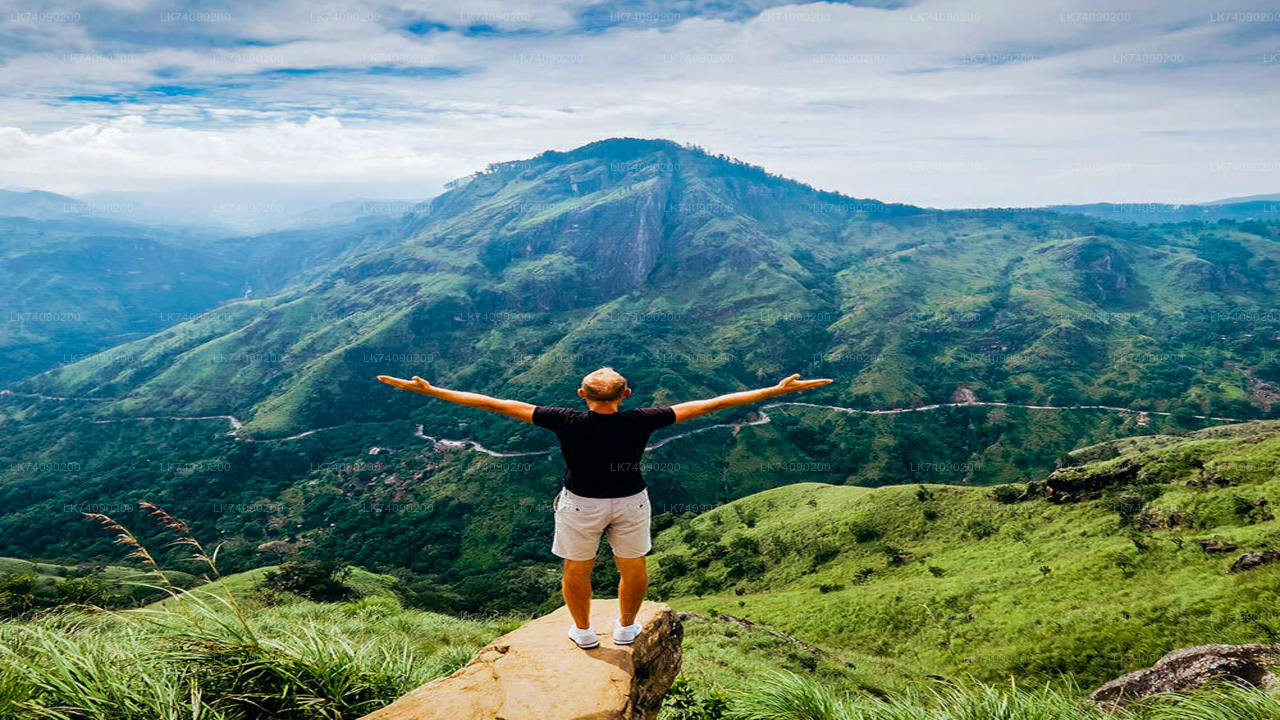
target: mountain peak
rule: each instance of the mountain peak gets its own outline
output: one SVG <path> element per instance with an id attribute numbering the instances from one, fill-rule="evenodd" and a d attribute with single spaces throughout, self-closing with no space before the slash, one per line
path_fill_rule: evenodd
<path id="1" fill-rule="evenodd" d="M 612 160 L 629 160 L 641 156 L 661 152 L 704 152 L 691 146 L 681 145 L 673 140 L 625 137 L 618 137 L 594 141 L 568 151 L 546 151 L 537 157 L 560 160 L 576 160 L 594 158 Z"/>

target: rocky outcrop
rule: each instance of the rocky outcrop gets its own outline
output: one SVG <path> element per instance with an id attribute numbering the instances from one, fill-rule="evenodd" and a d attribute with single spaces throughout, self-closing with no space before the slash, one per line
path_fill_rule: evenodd
<path id="1" fill-rule="evenodd" d="M 1257 687 L 1267 687 L 1276 680 L 1268 668 L 1280 662 L 1280 657 L 1272 646 L 1259 644 L 1249 645 L 1208 645 L 1176 650 L 1166 655 L 1152 667 L 1133 672 L 1104 684 L 1089 696 L 1089 700 L 1109 708 L 1122 707 L 1142 698 L 1159 693 L 1191 691 L 1213 681 L 1231 682 Z"/>
<path id="2" fill-rule="evenodd" d="M 1133 458 L 1126 458 L 1103 468 L 1084 466 L 1063 467 L 1056 470 L 1046 479 L 1029 483 L 1029 489 L 1033 494 L 1042 495 L 1051 502 L 1060 503 L 1078 502 L 1098 498 L 1104 489 L 1118 485 L 1126 485 L 1134 482 L 1142 468 L 1142 462 Z"/>
<path id="3" fill-rule="evenodd" d="M 1262 551 L 1258 552 L 1252 552 L 1243 554 L 1235 560 L 1229 570 L 1230 573 L 1236 573 L 1251 570 L 1266 564 L 1280 560 L 1280 552 L 1274 551 Z"/>
<path id="4" fill-rule="evenodd" d="M 675 612 L 665 603 L 644 602 L 638 617 L 645 628 L 632 646 L 614 646 L 609 636 L 617 615 L 617 600 L 598 599 L 592 603 L 592 624 L 601 634 L 601 646 L 588 651 L 577 649 L 565 634 L 571 622 L 567 610 L 563 607 L 487 644 L 471 662 L 453 674 L 417 688 L 386 707 L 361 720 L 648 720 L 656 717 L 663 698 L 681 667 L 683 627 Z"/>
<path id="5" fill-rule="evenodd" d="M 1095 238 L 1087 242 L 1074 246 L 1074 271 L 1078 285 L 1078 295 L 1102 307 L 1132 307 L 1145 305 L 1150 293 L 1137 280 L 1135 269 L 1120 248 L 1109 242 Z"/>
<path id="6" fill-rule="evenodd" d="M 1208 539 L 1198 539 L 1194 542 L 1206 553 L 1226 553 L 1234 551 L 1239 547 L 1236 545 L 1217 538 L 1212 538 Z"/>

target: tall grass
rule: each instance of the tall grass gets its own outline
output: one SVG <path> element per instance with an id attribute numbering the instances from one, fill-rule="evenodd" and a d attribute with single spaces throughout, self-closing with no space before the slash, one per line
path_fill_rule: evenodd
<path id="1" fill-rule="evenodd" d="M 1191 694 L 1156 697 L 1125 710 L 1105 711 L 1080 699 L 1077 695 L 1047 686 L 1032 690 L 977 682 L 902 693 L 885 700 L 846 696 L 806 677 L 788 673 L 777 675 L 757 688 L 734 698 L 728 716 L 734 720 L 1280 720 L 1280 698 L 1258 689 L 1242 687 L 1221 687 Z"/>
<path id="2" fill-rule="evenodd" d="M 183 599 L 188 612 L 171 609 L 114 613 L 77 612 L 0 625 L 0 719 L 39 718 L 70 720 L 249 720 L 254 718 L 327 719 L 355 718 L 385 704 L 418 685 L 449 673 L 466 663 L 476 650 L 503 629 L 498 624 L 467 621 L 381 604 L 387 614 L 372 620 L 357 603 L 327 605 L 304 603 L 255 611 L 243 627 L 224 606 L 193 594 Z"/>
<path id="3" fill-rule="evenodd" d="M 405 609 L 390 597 L 369 598 L 341 604 L 299 603 L 247 612 L 232 591 L 182 590 L 167 584 L 152 554 L 127 529 L 105 516 L 92 516 L 130 550 L 130 557 L 150 566 L 174 600 L 154 609 L 109 612 L 92 607 L 51 614 L 26 622 L 0 623 L 0 720 L 254 720 L 258 718 L 289 720 L 340 720 L 362 716 L 427 680 L 449 673 L 466 663 L 478 648 L 503 629 L 500 623 L 469 621 Z M 144 506 L 166 527 L 217 577 L 216 551 L 207 554 L 182 523 L 155 506 Z"/>

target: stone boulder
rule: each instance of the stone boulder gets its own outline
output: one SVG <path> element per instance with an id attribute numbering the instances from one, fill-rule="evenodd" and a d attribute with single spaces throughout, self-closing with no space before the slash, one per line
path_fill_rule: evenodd
<path id="1" fill-rule="evenodd" d="M 1274 551 L 1261 551 L 1259 552 L 1251 552 L 1243 554 L 1236 559 L 1229 570 L 1230 574 L 1255 569 L 1265 564 L 1275 562 L 1280 559 L 1280 552 Z"/>
<path id="2" fill-rule="evenodd" d="M 1212 681 L 1232 682 L 1257 687 L 1268 687 L 1275 679 L 1268 667 L 1280 663 L 1280 656 L 1271 645 L 1255 644 L 1251 645 L 1205 645 L 1173 651 L 1163 657 L 1153 667 L 1135 671 L 1102 685 L 1089 696 L 1090 700 L 1108 708 L 1117 708 L 1154 694 L 1194 690 Z"/>
<path id="3" fill-rule="evenodd" d="M 664 696 L 681 669 L 683 627 L 675 612 L 666 604 L 645 601 L 637 618 L 645 626 L 632 646 L 614 646 L 610 634 L 617 616 L 617 600 L 597 599 L 592 602 L 592 623 L 601 637 L 600 647 L 585 651 L 576 647 L 565 633 L 572 622 L 565 606 L 487 644 L 468 665 L 451 675 L 423 685 L 361 720 L 618 720 L 651 720 L 657 715 Z"/>

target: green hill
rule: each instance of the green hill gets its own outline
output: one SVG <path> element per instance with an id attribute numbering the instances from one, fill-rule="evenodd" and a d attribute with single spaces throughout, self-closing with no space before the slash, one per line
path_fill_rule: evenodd
<path id="1" fill-rule="evenodd" d="M 932 675 L 1027 682 L 1047 679 L 1089 686 L 1152 663 L 1171 649 L 1198 644 L 1275 641 L 1273 597 L 1280 588 L 1280 561 L 1232 573 L 1232 564 L 1245 552 L 1266 552 L 1280 543 L 1280 524 L 1270 509 L 1280 494 L 1280 423 L 1239 425 L 1178 438 L 1115 443 L 1081 454 L 1114 456 L 1061 469 L 1040 483 L 982 488 L 931 485 L 865 488 L 803 483 L 763 492 L 673 524 L 655 540 L 655 590 L 677 607 L 706 616 L 701 632 L 717 635 L 737 624 L 713 619 L 725 613 L 824 648 L 848 659 L 879 658 L 873 681 L 827 662 L 820 669 L 832 679 L 884 689 Z M 714 688 L 750 683 L 722 660 L 688 668 L 688 674 Z"/>
<path id="2" fill-rule="evenodd" d="M 701 421 L 690 429 L 753 418 L 756 424 L 711 430 L 664 445 L 652 454 L 651 484 L 668 505 L 699 507 L 802 481 L 864 486 L 921 483 L 985 484 L 1038 479 L 1075 447 L 1135 434 L 1176 434 L 1217 422 L 1190 416 L 1272 417 L 1279 378 L 1280 320 L 1272 311 L 1280 281 L 1280 224 L 1250 222 L 1142 227 L 1038 210 L 937 211 L 827 193 L 752 166 L 665 141 L 616 139 L 490 167 L 395 221 L 228 243 L 222 251 L 266 267 L 315 241 L 315 264 L 264 273 L 279 293 L 226 305 L 113 350 L 29 379 L 0 402 L 0 457 L 0 552 L 18 556 L 110 557 L 111 546 L 78 510 L 110 503 L 134 527 L 137 501 L 157 502 L 191 523 L 201 537 L 223 540 L 227 571 L 266 563 L 258 548 L 275 542 L 380 572 L 405 567 L 454 593 L 463 608 L 537 609 L 554 581 L 543 571 L 551 528 L 546 506 L 563 468 L 555 454 L 497 457 L 429 443 L 423 436 L 472 440 L 499 451 L 546 452 L 553 438 L 537 428 L 396 391 L 373 381 L 375 374 L 422 375 L 440 384 L 548 404 L 576 403 L 574 388 L 581 374 L 606 363 L 621 368 L 637 391 L 632 404 L 667 403 L 770 383 L 793 371 L 837 380 L 804 400 L 858 411 L 967 400 L 1037 406 L 1107 405 L 1133 410 L 966 406 L 895 415 L 868 415 L 821 407 L 789 406 Z M 506 592 L 511 582 L 533 588 L 526 597 Z"/>
<path id="3" fill-rule="evenodd" d="M 66 605 L 91 605 L 105 607 L 132 607 L 161 596 L 165 593 L 156 587 L 160 578 L 137 567 L 86 563 L 72 566 L 6 557 L 0 557 L 0 617 L 20 616 L 44 609 Z M 202 582 L 195 575 L 175 570 L 165 570 L 164 574 L 168 585 L 175 588 L 191 588 Z"/>
<path id="4" fill-rule="evenodd" d="M 193 595 L 199 597 L 233 597 L 252 606 L 263 605 L 267 600 L 261 586 L 268 574 L 279 571 L 279 566 L 265 566 L 229 575 L 190 589 Z M 369 598 L 385 598 L 399 602 L 397 588 L 401 582 L 395 577 L 370 572 L 359 567 L 347 567 L 347 575 L 341 580 L 341 585 L 348 589 L 354 600 Z M 302 596 L 286 592 L 271 593 L 270 602 L 277 605 L 286 602 L 303 600 Z M 147 607 L 153 609 L 175 609 L 180 602 L 173 596 L 153 603 Z"/>
<path id="5" fill-rule="evenodd" d="M 1101 718 L 1076 702 L 1087 688 L 1156 660 L 1170 650 L 1196 644 L 1275 641 L 1273 598 L 1280 589 L 1280 525 L 1270 508 L 1280 496 L 1280 420 L 1207 428 L 1184 435 L 1153 435 L 1109 441 L 1064 455 L 1062 468 L 1034 482 L 980 487 L 928 484 L 870 487 L 801 483 L 766 490 L 702 512 L 660 515 L 652 565 L 653 593 L 686 614 L 685 667 L 665 710 L 668 720 L 711 719 L 757 707 L 758 717 L 989 717 L 993 705 L 1020 709 L 1004 716 L 1078 720 Z M 356 716 L 427 679 L 459 667 L 479 645 L 520 621 L 462 620 L 400 608 L 403 585 L 395 578 L 354 568 L 345 582 L 363 598 L 325 605 L 284 597 L 264 598 L 257 588 L 268 567 L 226 577 L 148 609 L 154 613 L 52 618 L 4 627 L 0 671 L 9 679 L 0 693 L 0 718 L 14 701 L 73 707 L 92 701 L 100 711 L 128 702 L 144 708 L 174 708 L 191 697 L 140 689 L 125 678 L 143 671 L 181 687 L 194 676 L 208 689 L 201 702 L 227 709 L 247 699 L 295 708 L 301 718 L 328 706 Z M 1134 719 L 1204 718 L 1205 708 L 1250 707 L 1270 718 L 1275 703 L 1259 692 L 1169 700 L 1140 711 Z M 508 593 L 555 593 L 551 566 L 545 576 L 504 577 Z M 61 572 L 56 566 L 8 560 L 0 567 Z M 247 615 L 236 619 L 214 596 L 233 597 Z M 485 552 L 478 527 L 470 527 L 467 552 Z M 174 639 L 193 643 L 185 655 L 158 650 Z M 939 678 L 954 684 L 937 697 L 927 694 Z M 133 657 L 129 667 L 113 670 L 107 658 Z M 785 700 L 789 710 L 766 710 L 766 698 Z M 804 713 L 810 702 L 826 702 L 831 711 Z M 241 685 L 239 667 L 262 672 Z M 1028 696 L 1009 688 L 1018 688 L 1052 687 Z M 1246 568 L 1238 563 L 1251 552 L 1258 565 Z"/>

